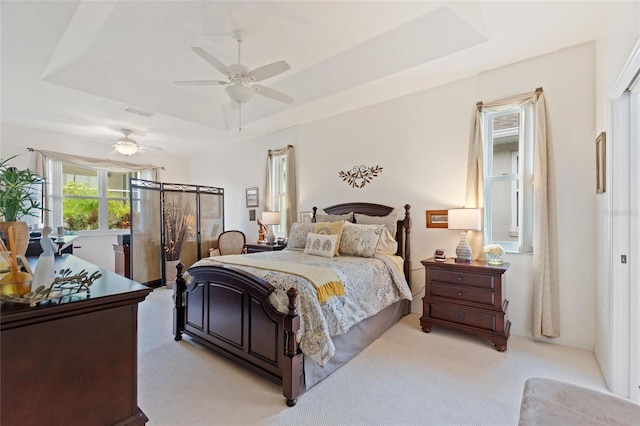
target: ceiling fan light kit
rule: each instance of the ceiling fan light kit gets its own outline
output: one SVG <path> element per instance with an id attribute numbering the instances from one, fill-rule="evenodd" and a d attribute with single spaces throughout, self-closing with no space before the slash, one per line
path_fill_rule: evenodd
<path id="1" fill-rule="evenodd" d="M 289 65 L 283 60 L 268 64 L 251 70 L 241 63 L 241 47 L 245 34 L 240 30 L 232 31 L 232 36 L 237 40 L 238 48 L 238 64 L 225 65 L 220 61 L 201 47 L 191 47 L 193 51 L 221 73 L 227 77 L 228 81 L 214 80 L 204 80 L 174 81 L 176 85 L 186 86 L 193 85 L 224 85 L 226 94 L 230 98 L 233 108 L 235 103 L 240 104 L 246 103 L 256 94 L 278 101 L 291 104 L 294 100 L 292 97 L 271 88 L 253 83 L 275 76 L 290 69 Z M 241 129 L 241 114 L 239 110 L 239 129 Z"/>

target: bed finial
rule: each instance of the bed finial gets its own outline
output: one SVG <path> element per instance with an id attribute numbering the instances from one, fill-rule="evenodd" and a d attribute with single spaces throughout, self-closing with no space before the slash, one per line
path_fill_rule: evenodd
<path id="1" fill-rule="evenodd" d="M 316 223 L 317 222 L 316 215 L 317 211 L 317 207 L 314 206 L 312 210 L 313 210 L 312 218 L 311 221 L 312 223 Z"/>

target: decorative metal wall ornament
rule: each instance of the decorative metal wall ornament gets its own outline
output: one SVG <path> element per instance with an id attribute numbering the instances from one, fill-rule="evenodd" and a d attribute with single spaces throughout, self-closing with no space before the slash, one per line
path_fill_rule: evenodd
<path id="1" fill-rule="evenodd" d="M 365 184 L 371 182 L 373 177 L 377 177 L 379 173 L 384 169 L 378 165 L 370 167 L 362 165 L 360 166 L 355 166 L 349 171 L 340 171 L 339 176 L 342 180 L 347 182 L 351 186 L 355 188 L 361 188 L 365 186 Z"/>

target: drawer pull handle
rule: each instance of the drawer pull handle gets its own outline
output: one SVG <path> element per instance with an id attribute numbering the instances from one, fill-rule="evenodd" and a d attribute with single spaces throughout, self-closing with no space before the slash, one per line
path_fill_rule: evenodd
<path id="1" fill-rule="evenodd" d="M 465 314 L 462 312 L 456 312 L 455 315 L 456 319 L 460 320 L 464 320 L 465 318 Z"/>
<path id="2" fill-rule="evenodd" d="M 458 294 L 458 296 L 463 296 L 463 292 L 461 291 L 459 291 Z"/>
<path id="3" fill-rule="evenodd" d="M 463 277 L 462 276 L 458 276 L 457 279 L 458 281 L 462 281 L 463 279 Z"/>

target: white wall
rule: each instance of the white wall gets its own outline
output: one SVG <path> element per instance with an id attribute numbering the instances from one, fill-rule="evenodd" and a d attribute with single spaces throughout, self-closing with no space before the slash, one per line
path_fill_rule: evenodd
<path id="1" fill-rule="evenodd" d="M 424 274 L 420 260 L 431 256 L 437 247 L 453 253 L 460 235 L 445 229 L 426 229 L 425 210 L 462 206 L 464 202 L 467 148 L 472 114 L 477 101 L 488 101 L 544 87 L 551 131 L 555 142 L 560 250 L 561 337 L 554 342 L 592 350 L 595 339 L 595 270 L 596 257 L 594 169 L 595 155 L 592 145 L 595 113 L 595 44 L 588 43 L 487 72 L 481 75 L 335 116 L 253 140 L 216 149 L 208 156 L 195 156 L 190 159 L 190 181 L 225 187 L 225 196 L 227 229 L 235 228 L 247 231 L 249 241 L 257 238 L 257 228 L 248 219 L 248 210 L 244 204 L 244 189 L 255 185 L 263 189 L 267 150 L 292 144 L 296 151 L 299 211 L 350 201 L 376 202 L 393 206 L 401 213 L 405 203 L 412 205 L 412 277 L 414 292 L 420 291 L 414 299 L 413 310 L 420 313 Z M 507 296 L 510 300 L 509 311 L 513 334 L 530 335 L 531 321 L 531 255 L 508 255 L 506 260 L 512 263 L 507 275 Z M 338 177 L 338 173 L 360 165 L 384 167 L 382 173 L 362 189 L 351 188 Z"/>
<path id="2" fill-rule="evenodd" d="M 0 158 L 6 158 L 16 155 L 20 155 L 11 163 L 20 168 L 33 167 L 32 154 L 28 152 L 27 148 L 46 150 L 78 155 L 95 157 L 106 154 L 109 150 L 91 143 L 84 139 L 70 135 L 47 132 L 16 126 L 3 124 L 0 134 L 1 145 Z M 113 233 L 103 235 L 96 235 L 88 236 L 84 235 L 75 242 L 74 254 L 103 268 L 114 271 L 115 265 L 115 258 L 112 244 L 117 244 L 117 236 Z M 161 153 L 153 156 L 134 155 L 124 161 L 164 166 L 165 170 L 159 172 L 159 181 L 178 183 L 186 183 L 186 159 L 173 158 Z"/>

